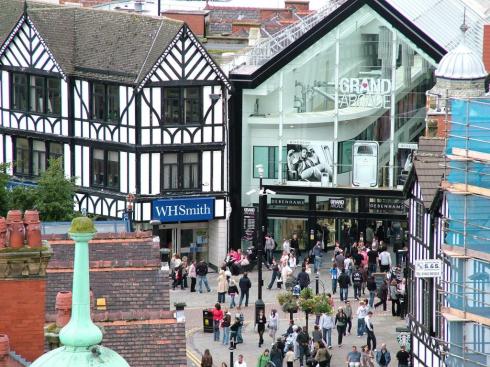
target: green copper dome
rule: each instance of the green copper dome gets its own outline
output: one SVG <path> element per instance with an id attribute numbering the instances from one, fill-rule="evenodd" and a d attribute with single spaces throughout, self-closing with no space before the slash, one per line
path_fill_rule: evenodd
<path id="1" fill-rule="evenodd" d="M 71 318 L 68 324 L 62 328 L 59 335 L 62 346 L 43 355 L 34 362 L 30 367 L 95 367 L 99 366 L 108 367 L 129 367 L 128 363 L 119 355 L 110 349 L 99 345 L 102 340 L 102 331 L 91 321 L 90 310 L 90 285 L 88 241 L 92 239 L 95 233 L 95 229 L 92 222 L 88 217 L 73 219 L 69 235 L 75 242 L 75 248 L 72 295 L 72 311 Z"/>

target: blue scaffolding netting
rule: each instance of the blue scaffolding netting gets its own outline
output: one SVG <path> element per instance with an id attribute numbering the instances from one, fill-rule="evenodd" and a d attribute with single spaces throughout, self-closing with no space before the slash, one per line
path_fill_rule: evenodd
<path id="1" fill-rule="evenodd" d="M 475 250 L 486 252 L 490 250 L 490 218 L 488 214 L 490 210 L 490 198 L 477 195 L 463 195 L 447 192 L 446 196 L 448 204 L 449 215 L 446 242 L 452 245 L 464 247 Z M 451 107 L 452 115 L 446 153 L 451 156 L 455 153 L 454 148 L 459 148 L 465 150 L 482 153 L 490 153 L 490 104 L 488 100 L 451 100 Z M 448 169 L 447 180 L 450 184 L 466 184 L 483 188 L 490 189 L 490 165 L 482 161 L 468 160 L 464 161 L 450 160 L 447 165 Z"/>

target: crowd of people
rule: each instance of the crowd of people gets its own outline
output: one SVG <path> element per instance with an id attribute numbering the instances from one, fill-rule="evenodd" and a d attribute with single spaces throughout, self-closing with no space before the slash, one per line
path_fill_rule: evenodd
<path id="1" fill-rule="evenodd" d="M 390 300 L 392 316 L 404 318 L 406 310 L 406 284 L 401 265 L 404 257 L 397 257 L 395 265 L 384 241 L 383 233 L 368 226 L 365 236 L 361 233 L 352 232 L 350 228 L 344 228 L 341 242 L 335 242 L 330 266 L 321 266 L 328 252 L 320 239 L 301 259 L 298 237 L 295 233 L 291 239 L 284 240 L 281 249 L 270 234 L 266 235 L 264 245 L 264 266 L 271 271 L 267 289 L 301 290 L 310 286 L 312 276 L 326 269 L 331 282 L 332 295 L 339 293 L 341 303 L 334 314 L 324 313 L 318 318 L 310 335 L 306 326 L 300 327 L 291 322 L 284 334 L 277 335 L 279 328 L 279 317 L 276 309 L 266 316 L 262 310 L 256 318 L 256 331 L 258 335 L 258 347 L 272 345 L 260 354 L 257 361 L 258 367 L 292 365 L 299 360 L 299 366 L 329 367 L 333 346 L 333 331 L 337 334 L 337 348 L 342 348 L 345 336 L 350 335 L 354 326 L 358 338 L 366 338 L 362 347 L 353 346 L 346 354 L 345 362 L 351 367 L 389 366 L 392 358 L 384 343 L 378 348 L 373 321 L 375 309 L 381 306 L 386 311 Z M 217 274 L 217 302 L 212 312 L 213 320 L 214 340 L 234 350 L 243 340 L 244 315 L 239 310 L 249 305 L 249 295 L 252 284 L 247 271 L 253 268 L 257 253 L 253 248 L 244 253 L 240 250 L 231 250 Z M 208 281 L 208 266 L 204 261 L 192 262 L 175 254 L 171 262 L 173 288 L 185 289 L 190 278 L 190 292 L 211 291 Z M 410 355 L 403 347 L 395 356 L 400 367 L 408 366 Z M 233 367 L 247 367 L 242 355 L 235 362 Z M 334 306 L 333 296 L 328 293 L 330 305 Z M 235 307 L 239 311 L 233 316 L 231 311 Z M 269 337 L 263 338 L 266 331 Z"/>

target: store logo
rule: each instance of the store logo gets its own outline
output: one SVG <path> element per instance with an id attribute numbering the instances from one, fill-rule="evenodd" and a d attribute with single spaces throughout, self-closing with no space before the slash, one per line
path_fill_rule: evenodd
<path id="1" fill-rule="evenodd" d="M 160 199 L 152 201 L 152 219 L 157 219 L 163 222 L 178 222 L 199 221 L 210 220 L 214 218 L 214 198 L 189 198 L 187 199 Z"/>
<path id="2" fill-rule="evenodd" d="M 364 78 L 342 78 L 339 82 L 339 108 L 356 107 L 381 108 L 390 108 L 391 104 L 391 100 L 392 84 L 390 79 Z"/>

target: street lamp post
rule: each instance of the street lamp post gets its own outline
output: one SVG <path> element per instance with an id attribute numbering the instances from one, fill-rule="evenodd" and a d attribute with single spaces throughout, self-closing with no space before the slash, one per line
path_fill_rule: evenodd
<path id="1" fill-rule="evenodd" d="M 318 271 L 315 275 L 315 279 L 316 289 L 315 294 L 318 295 L 319 293 L 319 273 Z"/>
<path id="2" fill-rule="evenodd" d="M 259 200 L 258 221 L 259 219 L 258 228 L 257 255 L 258 277 L 258 295 L 257 299 L 255 303 L 255 323 L 257 323 L 259 314 L 261 310 L 265 312 L 265 304 L 262 299 L 262 289 L 263 285 L 262 272 L 263 255 L 264 247 L 264 240 L 266 221 L 265 215 L 267 202 L 267 197 L 265 192 L 263 188 L 263 182 L 264 168 L 260 164 L 256 166 L 259 176 Z"/>

